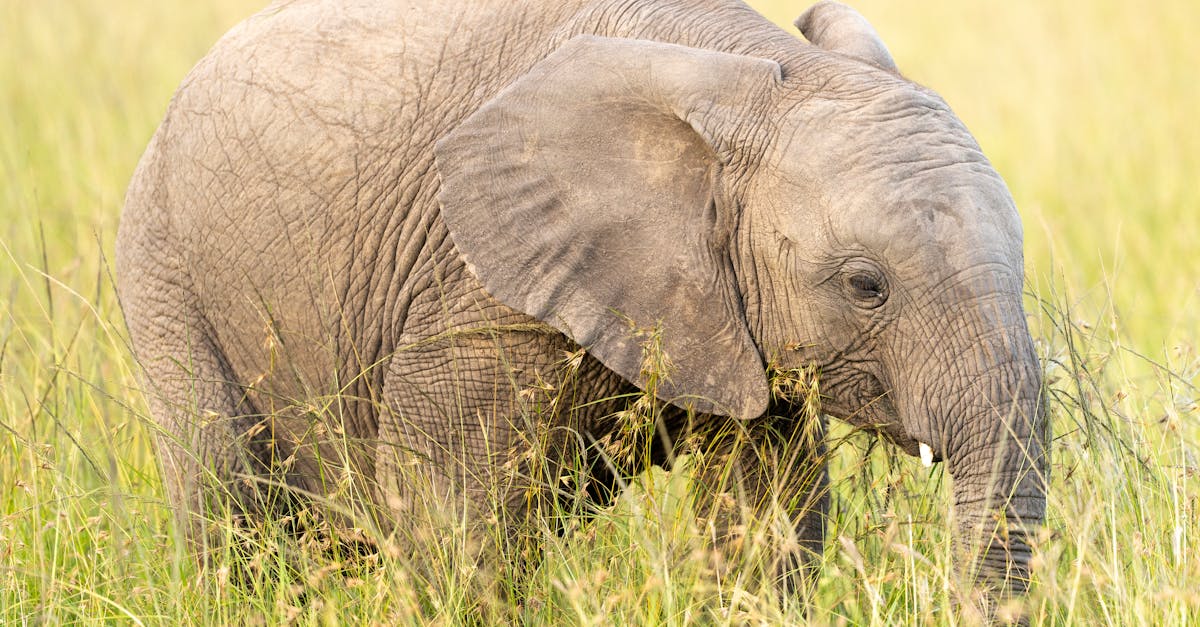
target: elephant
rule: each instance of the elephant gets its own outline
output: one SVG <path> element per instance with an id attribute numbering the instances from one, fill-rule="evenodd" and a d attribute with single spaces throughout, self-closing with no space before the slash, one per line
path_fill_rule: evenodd
<path id="1" fill-rule="evenodd" d="M 782 570 L 790 582 L 822 550 L 829 499 L 820 433 L 828 416 L 881 436 L 909 454 L 948 465 L 965 571 L 988 589 L 1018 595 L 1028 588 L 1031 533 L 1045 518 L 1048 434 L 1041 368 L 1023 309 L 1023 233 L 1014 198 L 967 129 L 938 94 L 903 77 L 877 32 L 859 13 L 837 2 L 819 1 L 795 22 L 804 40 L 735 0 L 565 0 L 531 3 L 500 1 L 280 0 L 227 33 L 182 82 L 132 177 L 115 244 L 118 291 L 157 434 L 156 445 L 169 498 L 187 520 L 220 505 L 259 520 L 298 504 L 320 504 L 331 520 L 364 518 L 397 535 L 439 506 L 463 508 L 463 518 L 480 522 L 501 510 L 509 526 L 528 514 L 530 486 L 584 459 L 598 498 L 620 486 L 614 478 L 673 460 L 679 441 L 724 452 L 744 504 L 782 503 L 794 533 Z M 623 466 L 604 455 L 638 393 L 659 403 L 652 458 Z M 772 374 L 807 368 L 819 377 L 820 412 L 771 387 Z M 804 432 L 809 448 L 785 459 L 774 444 Z M 188 536 L 205 547 L 203 525 L 189 524 Z M 720 445 L 731 429 L 751 445 Z M 645 367 L 656 353 L 664 371 Z"/>

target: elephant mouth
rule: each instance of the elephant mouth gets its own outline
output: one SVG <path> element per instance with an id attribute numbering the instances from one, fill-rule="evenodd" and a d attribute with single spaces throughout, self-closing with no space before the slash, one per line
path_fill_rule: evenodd
<path id="1" fill-rule="evenodd" d="M 923 465 L 928 467 L 935 463 L 940 463 L 945 459 L 941 448 L 932 442 L 915 437 L 897 423 L 894 428 L 883 431 L 882 435 L 907 454 L 920 459 Z"/>
<path id="2" fill-rule="evenodd" d="M 913 437 L 902 431 L 898 432 L 891 430 L 879 430 L 881 435 L 907 454 L 921 459 L 923 465 L 930 466 L 935 463 L 941 463 L 944 459 L 942 452 L 936 447 Z"/>
<path id="3" fill-rule="evenodd" d="M 943 452 L 931 441 L 923 440 L 905 429 L 891 391 L 878 376 L 865 372 L 857 372 L 846 387 L 853 392 L 847 396 L 855 400 L 850 403 L 838 403 L 836 391 L 826 406 L 826 413 L 842 420 L 861 430 L 870 432 L 890 442 L 911 456 L 920 458 L 926 466 L 943 461 Z"/>

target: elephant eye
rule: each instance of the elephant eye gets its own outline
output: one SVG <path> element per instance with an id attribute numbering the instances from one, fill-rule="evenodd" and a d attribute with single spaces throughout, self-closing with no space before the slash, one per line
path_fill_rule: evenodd
<path id="1" fill-rule="evenodd" d="M 849 275 L 846 279 L 847 290 L 853 298 L 859 302 L 860 306 L 874 308 L 883 304 L 887 300 L 886 288 L 882 279 L 877 275 L 860 271 Z"/>

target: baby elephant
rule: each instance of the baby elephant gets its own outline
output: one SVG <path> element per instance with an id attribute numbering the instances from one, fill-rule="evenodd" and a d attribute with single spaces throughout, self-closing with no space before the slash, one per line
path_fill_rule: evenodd
<path id="1" fill-rule="evenodd" d="M 218 506 L 261 520 L 306 503 L 337 524 L 374 525 L 381 537 L 404 535 L 444 514 L 510 527 L 528 513 L 531 488 L 552 487 L 582 459 L 594 487 L 674 456 L 683 440 L 736 466 L 718 478 L 748 511 L 782 507 L 792 526 L 780 543 L 782 575 L 804 576 L 805 556 L 821 550 L 828 498 L 819 438 L 823 418 L 792 395 L 771 393 L 768 372 L 819 372 L 822 412 L 883 435 L 908 453 L 948 464 L 969 574 L 1004 592 L 1024 590 L 1030 551 L 1026 534 L 1044 518 L 1046 435 L 1039 364 L 1023 313 L 1022 229 L 1011 195 L 968 131 L 936 94 L 903 78 L 872 26 L 838 2 L 819 2 L 796 21 L 807 43 L 734 0 L 393 1 L 303 0 L 277 3 L 230 31 L 184 80 L 133 176 L 116 244 L 119 291 L 159 432 L 158 447 L 170 496 L 190 522 Z M 641 390 L 664 403 L 650 455 L 624 461 L 611 451 L 628 426 L 626 402 Z M 737 522 L 712 505 L 723 538 Z M 192 538 L 204 546 L 204 525 L 192 521 Z"/>

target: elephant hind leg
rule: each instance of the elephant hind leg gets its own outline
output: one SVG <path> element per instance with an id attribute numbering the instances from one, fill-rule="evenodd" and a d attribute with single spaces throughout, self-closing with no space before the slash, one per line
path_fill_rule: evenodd
<path id="1" fill-rule="evenodd" d="M 228 530 L 212 523 L 227 518 L 245 523 L 261 521 L 269 510 L 278 511 L 291 496 L 275 482 L 263 481 L 269 474 L 271 450 L 268 417 L 260 416 L 245 395 L 201 315 L 186 300 L 181 289 L 167 287 L 155 291 L 151 303 L 143 296 L 152 291 L 139 285 L 122 293 L 129 326 L 143 374 L 142 380 L 155 428 L 155 441 L 165 488 L 186 536 L 202 560 L 227 543 Z"/>

